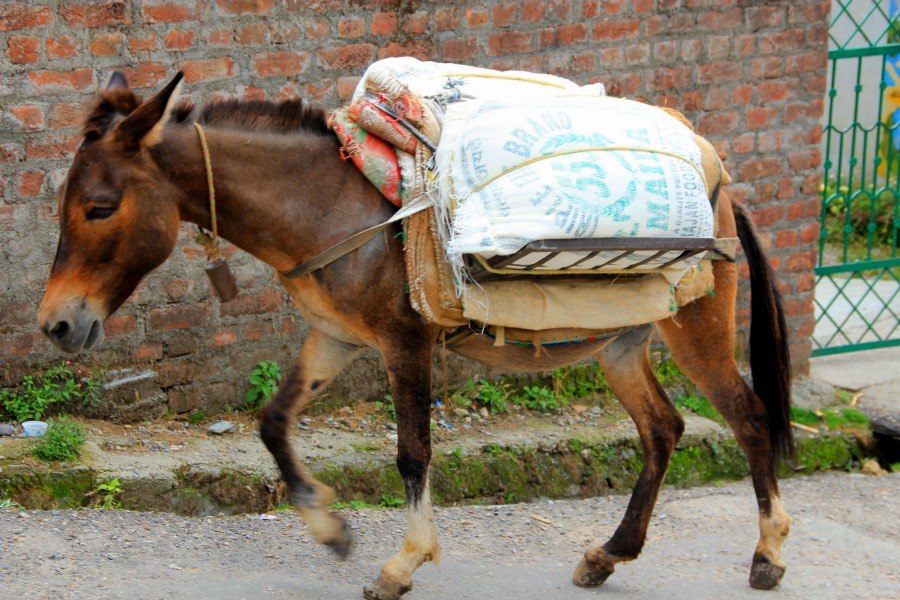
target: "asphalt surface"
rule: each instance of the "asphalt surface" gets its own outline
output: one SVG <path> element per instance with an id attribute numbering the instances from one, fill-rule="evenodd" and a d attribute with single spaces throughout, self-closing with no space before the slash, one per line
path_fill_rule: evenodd
<path id="1" fill-rule="evenodd" d="M 749 563 L 757 538 L 756 507 L 749 481 L 687 490 L 665 489 L 657 506 L 643 554 L 637 561 L 621 566 L 601 589 L 587 590 L 573 586 L 569 579 L 583 549 L 606 540 L 618 523 L 628 499 L 624 496 L 491 507 L 436 508 L 436 521 L 441 534 L 443 557 L 440 566 L 424 565 L 417 574 L 410 599 L 490 598 L 495 600 L 618 598 L 764 599 L 781 598 L 828 599 L 900 597 L 900 474 L 870 476 L 834 472 L 782 481 L 784 503 L 795 522 L 782 553 L 789 567 L 782 585 L 773 592 L 752 591 L 747 582 Z M 276 520 L 261 520 L 259 516 L 186 518 L 171 515 L 120 511 L 9 511 L 0 513 L 0 570 L 3 598 L 159 598 L 222 599 L 265 598 L 328 599 L 360 598 L 362 588 L 401 545 L 406 516 L 402 510 L 370 509 L 347 513 L 358 540 L 350 560 L 338 563 L 325 549 L 312 542 L 302 521 L 288 513 L 279 513 Z"/>

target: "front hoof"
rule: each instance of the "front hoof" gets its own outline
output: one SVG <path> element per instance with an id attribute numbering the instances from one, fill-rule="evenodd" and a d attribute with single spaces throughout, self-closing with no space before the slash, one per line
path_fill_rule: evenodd
<path id="1" fill-rule="evenodd" d="M 771 589 L 778 585 L 783 577 L 786 569 L 784 566 L 779 566 L 764 560 L 762 561 L 753 561 L 749 580 L 750 584 L 754 589 L 767 590 Z"/>
<path id="2" fill-rule="evenodd" d="M 588 552 L 580 562 L 575 571 L 572 578 L 573 583 L 581 587 L 597 587 L 603 584 L 614 571 L 614 563 L 604 554 L 588 557 L 592 553 Z"/>
<path id="3" fill-rule="evenodd" d="M 408 584 L 404 584 L 388 579 L 382 573 L 373 584 L 369 585 L 364 588 L 364 597 L 369 600 L 397 600 L 413 588 L 412 581 Z"/>
<path id="4" fill-rule="evenodd" d="M 346 560 L 350 553 L 353 543 L 353 538 L 352 531 L 343 516 L 332 512 L 331 517 L 336 520 L 334 530 L 331 538 L 323 541 L 323 543 L 333 550 L 340 560 Z"/>

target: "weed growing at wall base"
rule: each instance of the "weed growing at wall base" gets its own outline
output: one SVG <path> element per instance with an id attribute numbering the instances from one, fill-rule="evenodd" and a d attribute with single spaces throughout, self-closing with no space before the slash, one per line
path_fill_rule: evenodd
<path id="1" fill-rule="evenodd" d="M 29 375 L 24 376 L 22 381 L 16 388 L 0 390 L 0 405 L 6 414 L 20 422 L 28 420 L 40 420 L 52 405 L 64 405 L 68 403 L 77 402 L 86 407 L 96 406 L 99 401 L 99 382 L 94 378 L 84 375 L 80 369 L 73 370 L 68 361 L 47 370 L 40 378 Z"/>
<path id="2" fill-rule="evenodd" d="M 64 415 L 50 421 L 48 429 L 32 450 L 32 454 L 37 458 L 44 461 L 71 461 L 79 458 L 82 446 L 85 440 L 84 428 L 79 424 L 70 420 Z"/>

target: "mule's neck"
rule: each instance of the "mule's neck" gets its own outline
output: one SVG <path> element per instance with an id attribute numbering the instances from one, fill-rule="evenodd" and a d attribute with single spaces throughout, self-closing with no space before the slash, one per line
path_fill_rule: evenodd
<path id="1" fill-rule="evenodd" d="M 342 161 L 336 137 L 300 131 L 284 134 L 248 132 L 205 127 L 213 174 L 219 235 L 279 270 L 287 270 L 356 232 L 386 219 L 393 211 L 380 194 L 349 161 Z M 197 132 L 193 126 L 172 125 L 166 128 L 162 143 L 152 149 L 151 154 L 165 177 L 180 190 L 179 205 L 182 220 L 211 229 L 211 219 L 207 173 Z"/>

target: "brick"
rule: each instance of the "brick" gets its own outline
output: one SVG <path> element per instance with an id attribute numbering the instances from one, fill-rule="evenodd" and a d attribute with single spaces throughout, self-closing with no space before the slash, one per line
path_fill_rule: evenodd
<path id="1" fill-rule="evenodd" d="M 574 24 L 570 25 L 565 25 L 554 28 L 543 29 L 538 32 L 538 48 L 542 50 L 564 46 L 583 41 L 587 38 L 587 28 L 582 24 Z"/>
<path id="2" fill-rule="evenodd" d="M 788 208 L 788 219 L 792 221 L 799 220 L 803 220 L 813 218 L 818 218 L 821 210 L 821 201 L 817 196 L 803 201 L 792 203 Z"/>
<path id="3" fill-rule="evenodd" d="M 19 147 L 16 144 L 4 143 L 0 145 L 0 164 L 13 164 L 19 161 L 20 155 Z"/>
<path id="4" fill-rule="evenodd" d="M 165 35 L 163 39 L 164 47 L 169 50 L 182 51 L 189 49 L 194 45 L 196 35 L 195 32 L 188 30 L 174 30 Z"/>
<path id="5" fill-rule="evenodd" d="M 813 72 L 819 71 L 827 65 L 827 54 L 823 52 L 807 52 L 797 55 L 788 56 L 785 63 L 785 74 L 788 75 Z"/>
<path id="6" fill-rule="evenodd" d="M 281 52 L 277 53 L 265 53 L 255 55 L 253 59 L 253 67 L 257 74 L 262 77 L 283 76 L 291 77 L 296 76 L 308 69 L 311 61 L 311 54 L 308 52 Z"/>
<path id="7" fill-rule="evenodd" d="M 45 178 L 45 173 L 42 171 L 25 171 L 19 174 L 19 181 L 17 189 L 17 193 L 22 196 L 38 196 L 41 192 Z"/>
<path id="8" fill-rule="evenodd" d="M 657 15 L 644 19 L 646 35 L 652 38 L 665 38 L 666 35 L 681 32 L 687 32 L 696 29 L 696 22 L 693 14 L 687 13 L 674 14 Z"/>
<path id="9" fill-rule="evenodd" d="M 648 64 L 650 55 L 650 48 L 649 43 L 641 43 L 625 47 L 624 53 L 626 64 L 631 66 L 634 65 Z"/>
<path id="10" fill-rule="evenodd" d="M 70 36 L 61 36 L 51 38 L 46 41 L 46 48 L 48 57 L 53 58 L 68 58 L 76 55 L 78 49 L 75 39 Z"/>
<path id="11" fill-rule="evenodd" d="M 179 329 L 189 329 L 196 326 L 202 326 L 207 322 L 211 313 L 211 305 L 204 303 L 150 310 L 147 315 L 147 327 L 149 331 L 163 331 Z"/>
<path id="12" fill-rule="evenodd" d="M 0 31 L 6 31 L 19 30 L 37 27 L 43 27 L 52 23 L 52 10 L 49 6 L 30 7 L 24 2 L 12 2 L 8 4 L 0 4 Z"/>
<path id="13" fill-rule="evenodd" d="M 92 68 L 77 68 L 67 71 L 44 70 L 28 72 L 28 79 L 37 89 L 38 93 L 46 93 L 50 94 L 80 91 L 95 87 L 94 72 Z"/>
<path id="14" fill-rule="evenodd" d="M 703 107 L 703 102 L 700 93 L 696 91 L 690 91 L 682 94 L 680 98 L 681 104 L 680 110 L 685 113 L 693 112 L 699 110 Z"/>
<path id="15" fill-rule="evenodd" d="M 703 51 L 703 45 L 701 41 L 696 39 L 686 39 L 681 41 L 681 56 L 683 60 L 690 63 L 698 61 Z"/>
<path id="16" fill-rule="evenodd" d="M 723 82 L 736 81 L 741 80 L 743 71 L 741 63 L 735 62 L 725 62 L 721 63 L 703 64 L 698 66 L 698 75 L 697 80 L 699 84 L 719 84 Z"/>
<path id="17" fill-rule="evenodd" d="M 733 105 L 743 106 L 751 103 L 753 96 L 754 86 L 747 84 L 749 85 L 737 85 L 732 91 L 731 97 Z"/>
<path id="18" fill-rule="evenodd" d="M 58 9 L 58 13 L 68 26 L 81 26 L 89 28 L 94 28 L 111 25 L 127 25 L 131 23 L 125 1 L 105 1 L 92 3 L 80 2 L 63 3 Z"/>
<path id="19" fill-rule="evenodd" d="M 611 41 L 621 39 L 628 39 L 638 37 L 640 29 L 640 20 L 636 19 L 628 20 L 602 21 L 595 24 L 592 33 L 594 41 Z"/>
<path id="20" fill-rule="evenodd" d="M 783 249 L 797 246 L 799 235 L 795 230 L 787 229 L 778 232 L 775 239 L 775 247 L 779 249 Z"/>
<path id="21" fill-rule="evenodd" d="M 236 16 L 251 15 L 270 15 L 274 13 L 275 0 L 216 0 L 216 5 L 223 13 Z"/>
<path id="22" fill-rule="evenodd" d="M 250 341 L 259 340 L 272 335 L 276 332 L 274 326 L 270 321 L 263 321 L 259 322 L 252 322 L 245 324 L 242 328 L 242 334 L 244 339 Z"/>
<path id="23" fill-rule="evenodd" d="M 196 60 L 186 61 L 183 65 L 185 82 L 194 83 L 204 81 L 216 81 L 232 77 L 237 74 L 237 67 L 231 58 L 225 57 L 202 60 Z"/>
<path id="24" fill-rule="evenodd" d="M 817 253 L 815 249 L 798 251 L 790 256 L 786 259 L 782 270 L 787 273 L 792 273 L 812 270 L 816 265 Z M 804 313 L 809 312 L 808 310 L 803 310 Z"/>
<path id="25" fill-rule="evenodd" d="M 111 33 L 94 33 L 88 43 L 88 49 L 90 54 L 94 56 L 116 56 L 120 54 L 119 47 L 123 38 L 122 34 L 117 32 Z"/>
<path id="26" fill-rule="evenodd" d="M 225 327 L 216 331 L 213 336 L 213 346 L 220 347 L 233 344 L 238 341 L 238 334 L 236 330 L 237 329 Z"/>
<path id="27" fill-rule="evenodd" d="M 467 28 L 478 28 L 486 26 L 490 23 L 490 15 L 489 11 L 483 8 L 466 8 L 464 11 L 464 19 Z"/>
<path id="28" fill-rule="evenodd" d="M 371 34 L 374 36 L 380 36 L 395 35 L 398 31 L 398 21 L 397 14 L 393 12 L 384 12 L 373 15 L 371 23 Z"/>
<path id="29" fill-rule="evenodd" d="M 562 20 L 566 20 L 569 16 L 572 10 L 572 0 L 551 0 L 547 3 L 546 10 L 547 18 Z"/>
<path id="30" fill-rule="evenodd" d="M 144 32 L 132 34 L 128 34 L 126 37 L 129 48 L 132 52 L 136 52 L 153 50 L 156 47 L 157 37 L 155 32 L 150 31 L 148 32 Z"/>
<path id="31" fill-rule="evenodd" d="M 775 107 L 754 107 L 747 110 L 747 129 L 755 129 L 766 128 L 775 124 L 780 113 L 779 109 Z"/>
<path id="32" fill-rule="evenodd" d="M 813 169 L 817 169 L 821 166 L 822 158 L 820 150 L 818 148 L 793 152 L 788 155 L 788 160 L 790 168 L 794 171 L 801 171 Z"/>
<path id="33" fill-rule="evenodd" d="M 820 224 L 817 218 L 804 227 L 801 231 L 800 238 L 800 242 L 804 244 L 811 244 L 819 242 L 820 232 Z"/>
<path id="34" fill-rule="evenodd" d="M 37 331 L 23 334 L 4 336 L 0 336 L 0 348 L 4 348 L 4 353 L 14 356 L 24 356 L 47 351 L 49 344 L 45 339 L 41 332 Z"/>
<path id="35" fill-rule="evenodd" d="M 180 331 L 175 333 L 168 338 L 168 342 L 166 346 L 166 355 L 169 357 L 179 357 L 195 353 L 199 349 L 199 344 L 196 336 L 184 331 Z"/>
<path id="36" fill-rule="evenodd" d="M 336 84 L 338 96 L 342 100 L 349 100 L 352 96 L 358 83 L 362 77 L 358 76 L 352 76 L 346 77 L 336 77 Z"/>
<path id="37" fill-rule="evenodd" d="M 270 290 L 246 295 L 241 295 L 230 302 L 221 305 L 220 310 L 222 316 L 233 317 L 245 315 L 256 315 L 274 312 L 279 312 L 282 308 L 282 293 L 278 290 Z"/>
<path id="38" fill-rule="evenodd" d="M 806 272 L 804 273 L 798 273 L 795 277 L 795 286 L 798 293 L 814 291 L 816 280 L 816 275 L 812 272 Z"/>
<path id="39" fill-rule="evenodd" d="M 760 58 L 755 58 L 751 60 L 751 77 L 754 79 L 768 79 L 781 77 L 784 72 L 784 60 L 780 57 L 764 57 Z"/>
<path id="40" fill-rule="evenodd" d="M 438 8 L 434 13 L 434 23 L 436 31 L 440 32 L 451 31 L 455 31 L 460 28 L 461 19 L 458 7 L 447 7 L 445 8 Z M 392 15 L 395 13 L 379 13 L 373 17 L 372 24 L 372 31 L 373 35 L 382 35 L 375 33 L 375 29 L 376 17 L 383 15 Z M 387 34 L 391 35 L 396 32 L 396 17 L 394 17 L 393 27 L 393 31 Z"/>
<path id="41" fill-rule="evenodd" d="M 784 206 L 778 205 L 774 205 L 763 208 L 754 208 L 751 214 L 752 219 L 755 225 L 760 229 L 766 229 L 782 221 L 785 214 L 785 210 Z"/>
<path id="42" fill-rule="evenodd" d="M 787 200 L 795 197 L 793 181 L 789 178 L 786 178 L 779 181 L 776 196 L 777 200 Z"/>
<path id="43" fill-rule="evenodd" d="M 753 30 L 781 27 L 785 24 L 786 18 L 785 8 L 782 6 L 758 6 L 756 7 L 751 7 L 747 9 L 747 19 L 748 23 Z"/>
<path id="44" fill-rule="evenodd" d="M 169 73 L 165 66 L 154 62 L 144 62 L 139 64 L 137 68 L 129 67 L 125 67 L 121 69 L 126 76 L 129 83 L 130 87 L 140 89 L 155 89 L 169 78 Z"/>
<path id="45" fill-rule="evenodd" d="M 651 91 L 674 90 L 680 91 L 688 87 L 691 80 L 691 66 L 677 66 L 673 67 L 656 68 L 650 75 L 647 87 Z"/>
<path id="46" fill-rule="evenodd" d="M 60 159 L 71 159 L 75 150 L 77 139 L 69 135 L 64 136 L 58 136 L 44 137 L 37 139 L 31 139 L 26 142 L 26 160 L 38 160 L 47 158 Z"/>
<path id="47" fill-rule="evenodd" d="M 532 34 L 529 32 L 515 32 L 512 31 L 493 34 L 488 37 L 486 50 L 488 55 L 493 56 L 501 56 L 503 55 L 532 52 L 533 48 Z"/>
<path id="48" fill-rule="evenodd" d="M 203 399 L 199 389 L 195 386 L 181 386 L 167 390 L 167 404 L 170 411 L 176 414 L 182 414 L 187 413 L 201 406 Z"/>
<path id="49" fill-rule="evenodd" d="M 366 34 L 365 19 L 362 17 L 351 17 L 341 19 L 338 24 L 338 37 L 345 38 L 349 38 L 353 39 L 362 37 Z"/>
<path id="50" fill-rule="evenodd" d="M 712 87 L 707 93 L 703 105 L 703 109 L 710 112 L 724 109 L 729 106 L 730 102 L 728 91 L 724 88 L 720 87 Z"/>
<path id="51" fill-rule="evenodd" d="M 317 56 L 320 63 L 327 68 L 334 69 L 363 69 L 371 63 L 375 55 L 375 45 L 367 43 L 361 43 L 342 46 L 337 48 L 322 49 L 317 51 Z"/>
<path id="52" fill-rule="evenodd" d="M 436 52 L 431 40 L 418 39 L 403 43 L 392 41 L 388 42 L 386 46 L 378 50 L 377 57 L 378 60 L 391 57 L 411 56 L 420 60 L 433 60 L 436 56 Z"/>
<path id="53" fill-rule="evenodd" d="M 105 336 L 110 339 L 123 337 L 134 333 L 136 329 L 136 318 L 132 315 L 114 315 L 106 320 L 103 325 Z"/>
<path id="54" fill-rule="evenodd" d="M 430 22 L 430 13 L 422 11 L 410 14 L 404 14 L 402 17 L 402 23 L 400 27 L 400 31 L 407 36 L 425 35 L 428 31 Z"/>
<path id="55" fill-rule="evenodd" d="M 148 23 L 167 23 L 191 21 L 199 20 L 201 10 L 205 3 L 197 2 L 193 2 L 189 0 L 175 0 L 159 2 L 150 1 L 142 2 L 142 13 L 144 20 Z"/>
<path id="56" fill-rule="evenodd" d="M 331 79 L 318 82 L 308 83 L 304 85 L 303 91 L 303 95 L 312 99 L 321 104 L 333 104 L 331 100 L 335 93 L 335 82 Z M 296 93 L 291 93 L 291 96 L 296 96 Z"/>
<path id="57" fill-rule="evenodd" d="M 270 30 L 265 24 L 255 24 L 242 27 L 237 30 L 234 37 L 238 44 L 245 45 L 259 45 L 264 43 L 267 35 Z M 278 43 L 286 43 L 284 40 Z"/>
<path id="58" fill-rule="evenodd" d="M 780 175 L 784 170 L 784 165 L 782 159 L 777 157 L 765 157 L 760 159 L 746 161 L 741 166 L 739 170 L 739 179 L 742 181 L 755 181 L 759 179 Z"/>
<path id="59" fill-rule="evenodd" d="M 543 0 L 525 0 L 521 2 L 521 21 L 527 23 L 533 23 L 542 22 L 544 19 L 544 14 L 545 4 Z"/>
<path id="60" fill-rule="evenodd" d="M 25 105 L 21 106 L 14 106 L 9 109 L 9 114 L 22 130 L 27 131 L 38 131 L 43 130 L 45 126 L 43 109 L 39 106 L 35 105 Z"/>
<path id="61" fill-rule="evenodd" d="M 718 31 L 725 31 L 739 28 L 742 24 L 743 20 L 743 9 L 736 8 L 724 11 L 715 11 L 711 10 L 700 13 L 697 18 L 697 25 L 702 28 L 706 28 Z"/>
<path id="62" fill-rule="evenodd" d="M 780 81 L 762 81 L 758 86 L 759 98 L 759 102 L 763 103 L 781 101 L 789 98 L 795 95 L 799 87 L 799 83 L 795 80 L 788 80 Z"/>
<path id="63" fill-rule="evenodd" d="M 40 59 L 40 39 L 34 36 L 11 36 L 8 40 L 8 55 L 12 64 L 28 64 L 36 62 Z"/>
<path id="64" fill-rule="evenodd" d="M 299 28 L 283 23 L 278 23 L 270 26 L 269 31 L 271 42 L 275 44 L 286 44 L 293 43 L 301 38 L 301 33 Z"/>
<path id="65" fill-rule="evenodd" d="M 721 60 L 726 58 L 729 56 L 731 49 L 731 37 L 727 36 L 712 36 L 707 43 L 707 57 L 711 60 Z"/>
<path id="66" fill-rule="evenodd" d="M 735 138 L 732 147 L 735 153 L 740 154 L 744 154 L 752 152 L 755 147 L 755 134 L 748 133 L 739 136 Z"/>
<path id="67" fill-rule="evenodd" d="M 812 119 L 817 120 L 821 118 L 824 108 L 824 101 L 821 97 L 806 103 L 790 103 L 784 106 L 784 123 L 787 124 L 803 119 Z"/>
<path id="68" fill-rule="evenodd" d="M 507 27 L 512 25 L 516 22 L 517 8 L 517 3 L 513 2 L 507 2 L 496 4 L 493 9 L 493 16 L 492 21 L 494 27 Z"/>
<path id="69" fill-rule="evenodd" d="M 473 37 L 467 38 L 461 38 L 455 37 L 444 41 L 441 48 L 441 59 L 446 62 L 458 62 L 471 60 L 478 54 L 478 39 Z"/>

